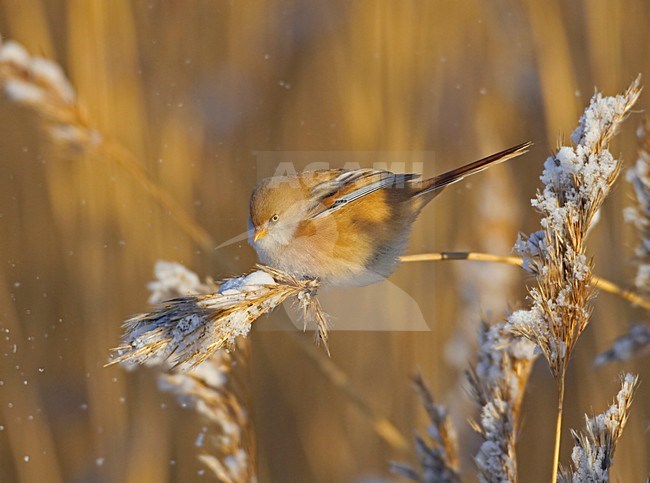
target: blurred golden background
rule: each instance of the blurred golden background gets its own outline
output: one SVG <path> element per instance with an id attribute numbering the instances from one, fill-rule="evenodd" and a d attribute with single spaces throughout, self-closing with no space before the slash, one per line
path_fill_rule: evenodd
<path id="1" fill-rule="evenodd" d="M 131 152 L 161 190 L 182 206 L 209 236 L 200 244 L 127 168 L 99 156 L 59 149 L 44 140 L 37 115 L 4 99 L 0 101 L 0 267 L 0 356 L 0 481 L 46 482 L 68 481 L 145 482 L 210 480 L 196 456 L 201 420 L 157 389 L 153 371 L 102 367 L 121 336 L 121 321 L 145 308 L 155 260 L 179 261 L 204 277 L 224 278 L 250 270 L 257 259 L 246 242 L 210 249 L 246 230 L 249 193 L 258 179 L 259 153 L 277 151 L 290 160 L 292 151 L 313 152 L 343 164 L 342 151 L 376 153 L 384 159 L 407 153 L 431 175 L 529 139 L 536 144 L 529 154 L 448 189 L 417 221 L 407 253 L 470 250 L 509 254 L 519 231 L 534 232 L 539 222 L 530 205 L 544 161 L 562 135 L 567 139 L 596 86 L 607 94 L 621 93 L 639 73 L 650 80 L 650 4 L 642 0 L 363 2 L 250 1 L 0 0 L 0 34 L 23 44 L 33 54 L 54 59 L 64 67 L 92 124 L 107 138 Z M 524 305 L 526 276 L 515 267 L 459 262 L 402 265 L 390 280 L 418 303 L 432 331 L 332 331 L 332 358 L 376 416 L 389 419 L 408 441 L 401 450 L 378 436 L 366 414 L 326 378 L 287 330 L 261 330 L 287 322 L 282 310 L 257 321 L 252 335 L 251 400 L 257 439 L 260 481 L 338 482 L 394 480 L 388 471 L 389 460 L 414 462 L 412 433 L 426 421 L 407 376 L 419 368 L 439 401 L 449 406 L 461 435 L 464 481 L 474 481 L 473 455 L 479 443 L 466 421 L 476 411 L 466 394 L 463 372 L 472 356 L 479 319 L 501 320 L 506 308 Z M 642 382 L 615 458 L 614 481 L 642 481 L 650 471 L 648 435 L 650 370 L 645 359 L 593 369 L 593 357 L 647 314 L 608 294 L 598 295 L 592 322 L 578 345 L 569 371 L 562 462 L 569 463 L 572 441 L 567 428 L 581 428 L 584 414 L 605 409 L 618 389 L 617 374 L 625 369 L 639 374 Z M 552 458 L 555 385 L 544 360 L 538 360 L 529 384 L 518 451 L 520 481 L 547 481 Z M 629 287 L 633 281 L 635 236 L 623 220 L 622 209 L 630 203 L 630 186 L 621 178 L 590 238 L 597 274 Z M 630 164 L 637 154 L 634 133 L 643 115 L 630 117 L 612 150 Z M 400 318 L 390 300 L 359 289 L 358 302 Z M 646 92 L 637 107 L 642 111 L 648 104 Z M 372 327 L 372 311 L 363 324 Z"/>

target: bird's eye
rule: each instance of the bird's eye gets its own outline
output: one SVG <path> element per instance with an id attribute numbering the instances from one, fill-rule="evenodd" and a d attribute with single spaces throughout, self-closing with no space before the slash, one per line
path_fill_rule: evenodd
<path id="1" fill-rule="evenodd" d="M 276 214 L 274 215 L 270 218 L 271 223 L 272 222 L 277 222 L 279 220 L 279 216 Z"/>

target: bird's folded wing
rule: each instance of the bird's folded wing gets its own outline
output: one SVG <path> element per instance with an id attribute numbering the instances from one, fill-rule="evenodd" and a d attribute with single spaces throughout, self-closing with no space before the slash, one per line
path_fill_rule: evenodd
<path id="1" fill-rule="evenodd" d="M 396 174 L 388 171 L 369 169 L 358 169 L 343 172 L 335 178 L 316 185 L 311 192 L 314 200 L 314 206 L 310 213 L 310 219 L 319 218 L 330 214 L 353 202 L 379 190 L 391 187 L 400 186 L 409 181 L 418 178 L 420 174 Z"/>

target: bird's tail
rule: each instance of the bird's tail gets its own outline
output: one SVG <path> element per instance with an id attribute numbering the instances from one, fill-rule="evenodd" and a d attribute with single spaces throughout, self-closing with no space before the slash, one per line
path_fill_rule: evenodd
<path id="1" fill-rule="evenodd" d="M 432 198 L 445 187 L 459 181 L 468 176 L 475 174 L 484 170 L 491 166 L 505 161 L 521 155 L 527 152 L 532 143 L 526 142 L 483 158 L 429 179 L 420 182 L 418 190 L 415 197 L 430 195 Z"/>

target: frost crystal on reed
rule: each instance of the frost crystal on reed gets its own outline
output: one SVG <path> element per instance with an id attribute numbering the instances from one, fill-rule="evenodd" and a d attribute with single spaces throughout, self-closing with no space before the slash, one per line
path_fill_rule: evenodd
<path id="1" fill-rule="evenodd" d="M 479 350 L 478 361 L 468 374 L 473 397 L 481 407 L 481 414 L 478 422 L 472 422 L 472 426 L 482 436 L 483 441 L 475 457 L 480 482 L 505 481 L 515 481 L 517 472 L 515 447 L 517 423 L 526 384 L 533 364 L 537 356 L 534 344 L 523 338 L 515 337 L 507 331 L 503 322 L 490 327 L 483 323 L 478 334 Z"/>
<path id="2" fill-rule="evenodd" d="M 166 301 L 150 312 L 138 315 L 126 321 L 122 345 L 117 348 L 111 363 L 158 365 L 166 361 L 173 365 L 186 369 L 201 363 L 217 350 L 232 347 L 237 337 L 247 335 L 253 322 L 262 315 L 271 311 L 289 297 L 293 297 L 303 309 L 306 317 L 310 317 L 317 323 L 320 339 L 327 345 L 327 320 L 315 296 L 319 284 L 314 280 L 299 280 L 292 276 L 268 267 L 260 266 L 258 270 L 245 276 L 224 281 L 218 292 L 201 295 L 187 295 L 186 290 L 192 293 L 210 291 L 210 285 L 203 286 L 194 274 L 175 264 L 164 263 L 157 265 L 156 270 L 159 279 L 149 286 L 154 291 L 151 300 L 156 302 L 168 294 L 177 297 Z"/>
<path id="3" fill-rule="evenodd" d="M 564 146 L 546 160 L 541 178 L 544 187 L 530 203 L 542 214 L 541 230 L 527 237 L 521 235 L 515 246 L 516 251 L 524 257 L 524 267 L 536 275 L 537 287 L 529 289 L 531 309 L 515 311 L 508 319 L 509 330 L 530 340 L 540 347 L 556 378 L 564 372 L 574 344 L 588 323 L 591 312 L 591 262 L 586 253 L 584 243 L 590 227 L 620 170 L 620 162 L 614 159 L 608 149 L 609 141 L 636 101 L 640 93 L 639 78 L 621 95 L 607 98 L 596 92 L 571 137 L 575 146 Z"/>
<path id="4" fill-rule="evenodd" d="M 234 392 L 229 380 L 233 366 L 232 355 L 224 352 L 219 352 L 208 360 L 186 373 L 161 374 L 159 378 L 159 389 L 175 394 L 182 406 L 192 408 L 203 417 L 207 425 L 203 432 L 199 434 L 198 444 L 205 452 L 199 455 L 199 459 L 211 470 L 220 481 L 256 481 L 253 462 L 251 458 L 253 442 L 248 440 L 251 436 L 251 423 L 248 412 Z"/>
<path id="5" fill-rule="evenodd" d="M 516 477 L 516 460 L 514 456 L 514 447 L 510 447 L 514 426 L 513 414 L 507 403 L 500 399 L 496 398 L 484 405 L 481 411 L 480 422 L 481 434 L 485 440 L 482 444 L 475 458 L 479 471 L 479 480 L 483 483 L 495 481 L 504 482 L 513 481 Z"/>
<path id="6" fill-rule="evenodd" d="M 591 418 L 586 417 L 585 433 L 572 431 L 575 444 L 572 453 L 572 469 L 563 471 L 562 481 L 566 482 L 579 483 L 585 482 L 604 483 L 609 482 L 609 472 L 612 465 L 615 448 L 627 421 L 631 404 L 638 381 L 638 377 L 628 373 L 622 379 L 622 386 L 613 403 L 606 411 Z"/>
<path id="7" fill-rule="evenodd" d="M 244 363 L 248 353 L 245 345 L 241 344 L 236 354 L 219 350 L 202 363 L 186 371 L 166 371 L 164 356 L 154 356 L 147 360 L 148 364 L 160 363 L 163 370 L 159 376 L 159 389 L 175 394 L 181 406 L 192 408 L 203 417 L 205 424 L 195 443 L 203 451 L 198 457 L 214 474 L 221 481 L 256 481 L 254 458 L 254 436 L 250 418 L 241 394 L 241 381 L 234 382 L 233 368 Z M 206 295 L 216 291 L 216 285 L 209 279 L 203 284 L 197 275 L 178 263 L 158 261 L 154 270 L 156 280 L 147 285 L 152 292 L 149 302 L 157 305 L 167 299 L 192 295 Z M 203 321 L 195 314 L 190 314 L 172 329 L 173 336 L 180 339 L 200 326 Z M 265 272 L 261 278 L 251 275 L 237 279 L 239 288 L 245 290 L 245 286 L 251 284 L 241 281 L 273 282 L 272 277 Z"/>
<path id="8" fill-rule="evenodd" d="M 148 301 L 151 305 L 156 305 L 170 299 L 195 294 L 207 294 L 212 291 L 216 290 L 216 286 L 209 280 L 204 285 L 200 280 L 197 274 L 188 269 L 181 264 L 175 262 L 159 261 L 155 263 L 154 272 L 156 280 L 149 283 L 147 287 L 151 291 L 151 295 Z"/>

